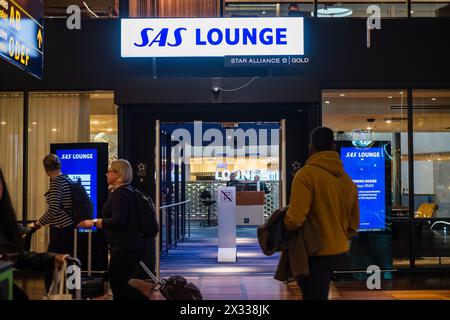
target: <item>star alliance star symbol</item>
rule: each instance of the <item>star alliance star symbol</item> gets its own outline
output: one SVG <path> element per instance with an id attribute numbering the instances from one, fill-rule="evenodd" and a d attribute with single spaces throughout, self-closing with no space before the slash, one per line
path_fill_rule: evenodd
<path id="1" fill-rule="evenodd" d="M 282 61 L 282 63 L 287 63 L 288 61 L 288 59 L 287 58 L 283 58 Z"/>

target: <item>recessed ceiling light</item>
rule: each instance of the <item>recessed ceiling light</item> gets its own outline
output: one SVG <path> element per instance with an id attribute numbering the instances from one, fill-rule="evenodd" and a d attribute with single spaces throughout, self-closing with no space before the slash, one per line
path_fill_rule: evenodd
<path id="1" fill-rule="evenodd" d="M 99 124 L 99 121 L 94 120 L 93 122 L 92 120 L 92 124 L 97 125 Z"/>
<path id="2" fill-rule="evenodd" d="M 264 11 L 262 11 L 262 14 L 266 14 L 266 12 Z"/>
<path id="3" fill-rule="evenodd" d="M 57 130 L 57 128 L 52 128 L 51 130 L 52 132 L 56 132 Z"/>
<path id="4" fill-rule="evenodd" d="M 6 122 L 3 121 L 2 120 L 1 125 L 6 125 Z"/>
<path id="5" fill-rule="evenodd" d="M 428 159 L 428 162 L 431 162 L 431 159 Z"/>
<path id="6" fill-rule="evenodd" d="M 325 104 L 330 104 L 330 101 L 327 100 L 326 99 Z"/>
<path id="7" fill-rule="evenodd" d="M 346 95 L 343 93 L 341 93 L 340 96 L 343 97 Z"/>
<path id="8" fill-rule="evenodd" d="M 114 130 L 112 128 L 108 128 L 107 131 L 110 132 Z"/>
<path id="9" fill-rule="evenodd" d="M 368 128 L 367 126 L 367 130 L 372 130 L 372 127 L 369 126 Z"/>
<path id="10" fill-rule="evenodd" d="M 32 122 L 33 125 L 37 125 L 37 122 Z"/>
<path id="11" fill-rule="evenodd" d="M 384 122 L 388 123 L 392 123 L 392 120 L 387 120 Z"/>
<path id="12" fill-rule="evenodd" d="M 431 100 L 434 101 L 438 100 L 437 99 L 433 97 Z"/>
<path id="13" fill-rule="evenodd" d="M 394 97 L 392 96 L 388 96 L 388 99 L 392 99 Z"/>

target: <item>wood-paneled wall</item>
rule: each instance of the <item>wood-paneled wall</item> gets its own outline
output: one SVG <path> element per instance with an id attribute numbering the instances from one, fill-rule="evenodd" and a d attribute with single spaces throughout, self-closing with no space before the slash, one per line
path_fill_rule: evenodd
<path id="1" fill-rule="evenodd" d="M 129 0 L 130 11 L 130 17 L 190 17 L 214 17 L 218 16 L 218 0 Z"/>
<path id="2" fill-rule="evenodd" d="M 157 0 L 129 0 L 129 16 L 132 17 L 152 17 L 156 16 L 154 8 L 155 8 L 155 1 Z"/>

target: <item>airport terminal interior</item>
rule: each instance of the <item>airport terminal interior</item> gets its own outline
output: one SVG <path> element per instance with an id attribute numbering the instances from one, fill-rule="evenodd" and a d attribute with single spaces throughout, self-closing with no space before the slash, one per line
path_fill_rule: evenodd
<path id="1" fill-rule="evenodd" d="M 357 68 L 346 70 L 363 50 L 367 65 L 377 54 L 367 53 L 365 30 L 359 47 L 351 47 L 352 57 L 339 55 L 322 69 L 316 62 L 299 69 L 248 66 L 228 68 L 210 57 L 193 59 L 190 67 L 187 58 L 162 58 L 159 66 L 155 58 L 132 61 L 119 57 L 119 44 L 111 44 L 117 57 L 106 57 L 106 62 L 94 59 L 84 68 L 83 58 L 64 52 L 76 63 L 72 81 L 69 74 L 55 76 L 62 65 L 54 45 L 46 52 L 56 63 L 45 61 L 43 81 L 32 78 L 26 71 L 7 65 L 10 60 L 0 60 L 0 164 L 19 223 L 25 226 L 39 219 L 46 210 L 45 196 L 50 182 L 42 167 L 42 159 L 51 151 L 58 154 L 93 152 L 96 160 L 77 167 L 62 158 L 62 172 L 81 179 L 90 197 L 95 199 L 95 216 L 99 217 L 108 192 L 105 175 L 112 160 L 127 158 L 133 169 L 133 185 L 153 198 L 160 227 L 158 235 L 147 249 L 146 263 L 161 279 L 180 274 L 199 288 L 205 300 L 302 300 L 302 293 L 295 281 L 283 282 L 273 279 L 281 253 L 265 256 L 258 241 L 258 228 L 268 221 L 276 210 L 289 204 L 293 178 L 308 159 L 309 135 L 314 127 L 324 126 L 333 129 L 336 147 L 345 169 L 358 187 L 361 219 L 357 237 L 350 240 L 350 248 L 333 274 L 329 296 L 330 300 L 450 300 L 450 97 L 450 84 L 444 70 L 435 80 L 416 74 L 411 81 L 405 69 L 414 74 L 414 66 L 403 66 L 396 71 L 386 66 L 395 77 L 363 75 Z M 66 8 L 75 2 L 80 5 L 82 18 L 100 26 L 94 34 L 99 36 L 111 20 L 123 18 L 243 18 L 286 17 L 291 1 L 177 0 L 120 1 L 108 0 L 76 1 L 44 0 L 42 17 L 59 40 L 69 31 L 56 28 L 66 15 Z M 382 18 L 429 21 L 437 20 L 449 29 L 450 3 L 444 1 L 388 0 L 378 3 Z M 317 25 L 306 25 L 305 32 L 319 24 L 325 30 L 326 20 L 366 21 L 368 4 L 355 1 L 314 0 L 297 2 L 308 19 L 319 19 Z M 46 294 L 44 274 L 37 271 L 7 270 L 0 264 L 0 289 L 8 290 L 8 276 L 34 300 L 42 300 Z M 82 242 L 93 248 L 92 275 L 106 279 L 108 255 L 102 232 L 98 231 L 92 239 L 81 233 Z M 129 282 L 152 300 L 164 300 L 151 281 L 138 275 Z M 34 233 L 29 244 L 31 251 L 46 252 L 50 236 L 49 227 L 44 227 Z M 381 290 L 369 290 L 370 266 L 376 266 L 381 278 Z M 404 53 L 389 52 L 389 45 L 377 49 L 375 36 L 372 40 L 378 53 L 400 59 Z M 106 280 L 103 292 L 88 299 L 112 300 L 111 290 Z M 94 44 L 84 33 L 68 39 L 81 38 L 86 46 Z M 340 71 L 338 76 L 330 75 L 325 79 L 326 68 Z M 351 27 L 350 23 L 338 25 L 337 32 Z M 267 82 L 252 91 L 252 86 L 262 79 Z M 87 258 L 81 257 L 83 274 L 88 272 L 84 265 Z M 298 81 L 284 88 L 290 77 Z M 47 64 L 52 66 L 45 79 Z M 180 92 L 178 81 L 186 86 Z M 126 60 L 123 64 L 114 64 L 119 59 Z M 119 32 L 119 24 L 114 24 L 115 32 Z M 233 212 L 233 220 L 225 218 Z M 338 43 L 324 45 L 340 47 Z"/>

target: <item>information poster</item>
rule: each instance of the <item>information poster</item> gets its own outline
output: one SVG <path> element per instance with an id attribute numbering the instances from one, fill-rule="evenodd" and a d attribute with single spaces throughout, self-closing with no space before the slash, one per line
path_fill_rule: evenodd
<path id="1" fill-rule="evenodd" d="M 93 203 L 94 211 L 93 216 L 97 219 L 97 205 L 98 201 L 97 194 L 97 175 L 98 171 L 97 164 L 97 149 L 61 149 L 55 151 L 61 162 L 62 172 L 68 176 L 73 182 L 81 181 L 81 183 L 85 188 Z"/>
<path id="2" fill-rule="evenodd" d="M 386 174 L 385 153 L 383 147 L 360 148 L 350 147 L 343 147 L 340 149 L 341 159 L 343 162 L 345 171 L 349 174 L 353 181 L 357 185 L 360 211 L 360 231 L 384 231 L 386 227 Z"/>

